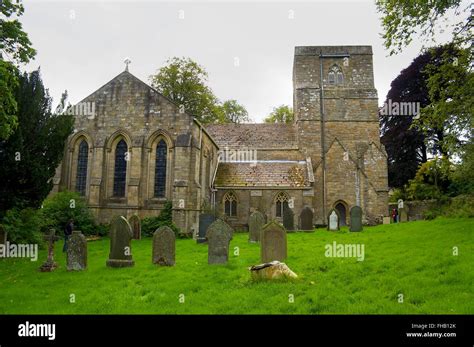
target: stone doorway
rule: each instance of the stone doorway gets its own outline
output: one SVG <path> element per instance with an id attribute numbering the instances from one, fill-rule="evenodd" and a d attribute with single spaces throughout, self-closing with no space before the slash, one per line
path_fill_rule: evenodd
<path id="1" fill-rule="evenodd" d="M 347 215 L 346 211 L 347 211 L 346 207 L 342 202 L 338 202 L 335 206 L 334 208 L 336 209 L 339 214 L 340 218 L 340 226 L 345 226 L 347 225 L 346 220 L 346 215 Z"/>

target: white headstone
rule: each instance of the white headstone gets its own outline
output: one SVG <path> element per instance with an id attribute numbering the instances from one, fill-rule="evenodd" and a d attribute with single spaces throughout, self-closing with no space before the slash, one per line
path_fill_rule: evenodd
<path id="1" fill-rule="evenodd" d="M 338 217 L 335 211 L 332 211 L 332 212 L 329 217 L 329 230 L 338 230 Z"/>

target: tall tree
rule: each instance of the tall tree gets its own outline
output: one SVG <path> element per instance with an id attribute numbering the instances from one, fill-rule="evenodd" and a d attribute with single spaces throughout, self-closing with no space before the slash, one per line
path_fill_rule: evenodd
<path id="1" fill-rule="evenodd" d="M 221 113 L 219 119 L 219 123 L 242 123 L 249 122 L 250 118 L 247 111 L 244 106 L 239 104 L 236 100 L 226 100 L 223 104 L 219 106 Z"/>
<path id="2" fill-rule="evenodd" d="M 184 111 L 192 115 L 204 123 L 218 122 L 219 118 L 218 99 L 207 84 L 208 80 L 208 75 L 205 69 L 194 61 L 189 58 L 183 58 L 173 57 L 167 61 L 165 66 L 159 69 L 155 75 L 150 76 L 152 86 L 162 94 L 170 99 L 184 109 Z"/>
<path id="3" fill-rule="evenodd" d="M 22 30 L 22 26 L 18 19 L 24 12 L 24 8 L 20 1 L 6 0 L 0 1 L 0 14 L 5 18 L 0 18 L 0 139 L 7 139 L 12 133 L 17 125 L 17 119 L 16 115 L 17 107 L 13 94 L 18 82 L 17 78 L 18 72 L 15 66 L 21 63 L 28 63 L 36 54 L 35 50 L 31 47 L 31 43 L 26 33 Z M 12 16 L 16 18 L 12 20 Z M 9 61 L 4 60 L 5 57 Z"/>
<path id="4" fill-rule="evenodd" d="M 294 114 L 293 110 L 290 106 L 286 105 L 281 105 L 277 107 L 274 107 L 272 112 L 264 119 L 264 122 L 269 123 L 292 123 L 294 120 Z"/>
<path id="5" fill-rule="evenodd" d="M 18 107 L 18 126 L 8 140 L 0 140 L 0 178 L 0 214 L 14 207 L 22 208 L 27 207 L 38 207 L 52 189 L 52 178 L 64 152 L 64 145 L 67 138 L 71 133 L 73 128 L 73 117 L 69 115 L 52 114 L 51 109 L 52 100 L 44 86 L 39 71 L 19 76 L 19 85 L 16 89 L 15 96 Z"/>

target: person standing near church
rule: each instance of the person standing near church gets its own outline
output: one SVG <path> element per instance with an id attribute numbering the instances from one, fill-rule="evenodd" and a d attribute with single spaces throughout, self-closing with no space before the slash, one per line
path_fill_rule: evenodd
<path id="1" fill-rule="evenodd" d="M 69 238 L 72 234 L 73 228 L 74 228 L 73 221 L 71 218 L 67 223 L 64 230 L 64 241 L 63 252 L 66 252 L 67 250 L 67 243 Z"/>

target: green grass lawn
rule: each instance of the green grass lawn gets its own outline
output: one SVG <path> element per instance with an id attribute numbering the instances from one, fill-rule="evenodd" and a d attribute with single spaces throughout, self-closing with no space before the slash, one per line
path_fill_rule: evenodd
<path id="1" fill-rule="evenodd" d="M 109 239 L 89 242 L 89 268 L 83 272 L 66 272 L 65 257 L 61 252 L 62 240 L 56 245 L 56 259 L 60 266 L 54 273 L 40 273 L 38 268 L 46 257 L 46 251 L 42 249 L 38 262 L 32 262 L 28 259 L 0 259 L 0 314 L 121 314 L 132 313 L 163 314 L 370 314 L 474 314 L 474 219 L 438 219 L 433 221 L 421 221 L 364 228 L 362 233 L 350 233 L 345 229 L 334 233 L 319 228 L 315 233 L 288 233 L 288 266 L 300 276 L 297 280 L 282 282 L 251 282 L 248 266 L 259 263 L 259 245 L 247 243 L 248 234 L 235 234 L 230 250 L 229 265 L 207 265 L 207 244 L 197 244 L 192 239 L 176 240 L 176 267 L 161 267 L 151 264 L 151 239 L 134 240 L 131 247 L 136 267 L 114 269 L 105 267 L 109 249 Z M 325 256 L 325 245 L 335 241 L 342 244 L 355 243 L 365 246 L 365 259 L 361 262 L 354 258 L 329 258 Z M 76 303 L 70 303 L 70 294 L 75 294 Z M 452 255 L 455 245 L 459 250 L 459 256 Z M 179 295 L 184 294 L 185 303 L 179 303 Z M 234 255 L 234 247 L 239 247 L 239 256 Z M 403 294 L 403 303 L 398 302 L 399 294 Z M 290 295 L 294 295 L 294 302 L 289 302 Z"/>

